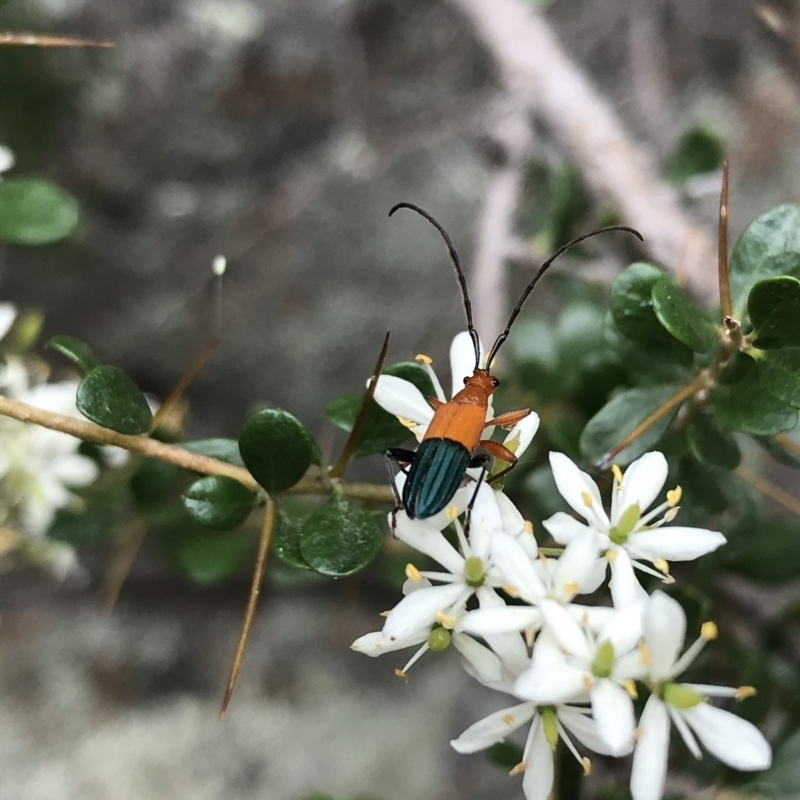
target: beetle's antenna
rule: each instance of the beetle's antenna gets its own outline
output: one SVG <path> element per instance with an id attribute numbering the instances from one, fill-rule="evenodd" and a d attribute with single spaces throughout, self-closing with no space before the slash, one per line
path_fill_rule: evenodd
<path id="1" fill-rule="evenodd" d="M 486 360 L 487 368 L 491 365 L 499 349 L 509 336 L 510 330 L 532 290 L 542 276 L 559 256 L 575 245 L 589 238 L 602 233 L 613 231 L 624 231 L 632 234 L 643 242 L 643 237 L 638 231 L 630 227 L 621 225 L 613 225 L 604 227 L 577 237 L 568 242 L 556 250 L 541 266 L 522 294 L 511 314 L 505 330 L 498 336 Z"/>
<path id="2" fill-rule="evenodd" d="M 440 224 L 427 212 L 415 205 L 409 203 L 401 202 L 394 206 L 389 213 L 390 218 L 398 209 L 405 208 L 410 209 L 423 217 L 435 227 L 445 241 L 452 264 L 455 270 L 457 279 L 461 292 L 467 323 L 468 331 L 472 340 L 475 353 L 475 370 L 480 367 L 480 344 L 478 335 L 473 323 L 471 302 L 468 293 L 466 280 L 456 251 L 449 236 Z"/>

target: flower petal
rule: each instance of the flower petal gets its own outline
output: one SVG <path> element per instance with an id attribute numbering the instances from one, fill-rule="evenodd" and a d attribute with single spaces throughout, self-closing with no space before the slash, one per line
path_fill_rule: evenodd
<path id="1" fill-rule="evenodd" d="M 660 590 L 655 590 L 645 605 L 643 615 L 643 633 L 650 657 L 649 675 L 655 681 L 662 681 L 671 676 L 671 670 L 677 660 L 684 641 L 686 629 L 686 616 L 680 604 Z"/>
<path id="2" fill-rule="evenodd" d="M 615 553 L 613 559 L 609 559 L 611 570 L 611 579 L 609 583 L 609 588 L 614 606 L 620 608 L 630 604 L 644 602 L 647 598 L 647 593 L 640 584 L 635 574 L 634 569 L 627 551 L 622 548 L 614 548 L 611 552 Z"/>
<path id="3" fill-rule="evenodd" d="M 526 748 L 528 765 L 523 778 L 523 790 L 526 800 L 547 800 L 552 790 L 554 778 L 554 753 L 545 736 L 544 727 L 541 717 L 537 716 L 533 723 Z"/>
<path id="4" fill-rule="evenodd" d="M 600 738 L 595 721 L 580 709 L 564 705 L 556 706 L 557 718 L 568 731 L 573 734 L 581 743 L 595 752 L 604 755 L 613 755 L 607 744 Z"/>
<path id="5" fill-rule="evenodd" d="M 592 530 L 585 535 L 574 538 L 566 547 L 563 554 L 557 559 L 553 576 L 553 590 L 557 599 L 563 602 L 568 602 L 577 593 L 599 559 L 598 552 L 597 538 Z"/>
<path id="6" fill-rule="evenodd" d="M 515 679 L 530 666 L 530 658 L 525 640 L 518 632 L 498 632 L 485 635 L 486 642 L 501 659 L 504 671 L 509 679 Z M 498 610 L 505 609 L 506 605 L 502 598 L 491 587 L 483 586 L 478 588 L 476 592 L 481 609 L 490 610 Z"/>
<path id="7" fill-rule="evenodd" d="M 473 375 L 476 367 L 473 341 L 468 331 L 463 331 L 455 336 L 452 342 L 450 350 L 450 359 L 452 383 L 452 397 L 464 388 L 464 379 Z M 482 343 L 480 343 L 480 359 L 478 367 L 483 367 L 484 352 Z"/>
<path id="8" fill-rule="evenodd" d="M 642 634 L 642 617 L 643 603 L 638 602 L 628 604 L 619 608 L 615 608 L 615 612 L 597 635 L 598 641 L 607 640 L 613 644 L 616 658 L 633 650 L 641 638 Z"/>
<path id="9" fill-rule="evenodd" d="M 589 521 L 593 521 L 596 515 L 598 520 L 604 522 L 606 532 L 610 524 L 603 508 L 599 491 L 591 476 L 580 470 L 574 462 L 561 452 L 551 452 L 549 458 L 554 479 L 561 495 L 575 512 Z M 592 501 L 591 506 L 587 506 L 584 498 L 587 492 Z"/>
<path id="10" fill-rule="evenodd" d="M 409 638 L 390 640 L 380 631 L 376 631 L 364 635 L 355 640 L 350 646 L 352 650 L 372 657 L 376 657 L 386 653 L 399 650 L 422 643 L 429 635 L 427 631 L 418 632 Z"/>
<path id="11" fill-rule="evenodd" d="M 464 600 L 471 594 L 462 583 L 454 583 L 417 590 L 406 596 L 390 611 L 383 628 L 383 635 L 392 640 L 411 637 L 424 631 L 429 633 L 438 611 L 448 611 L 465 594 Z"/>
<path id="12" fill-rule="evenodd" d="M 528 702 L 497 711 L 472 725 L 463 732 L 457 739 L 451 740 L 450 744 L 459 753 L 466 754 L 480 751 L 504 739 L 514 731 L 530 721 L 536 713 L 536 708 L 533 703 Z"/>
<path id="13" fill-rule="evenodd" d="M 433 559 L 455 575 L 463 577 L 465 560 L 447 540 L 443 534 L 427 520 L 419 519 L 409 519 L 405 511 L 399 511 L 396 516 L 395 534 L 397 538 Z"/>
<path id="14" fill-rule="evenodd" d="M 638 726 L 639 734 L 633 758 L 630 788 L 634 800 L 660 800 L 663 794 L 666 778 L 670 726 L 670 722 L 666 707 L 662 700 L 653 693 L 647 701 Z"/>
<path id="15" fill-rule="evenodd" d="M 452 640 L 453 645 L 461 653 L 464 668 L 469 675 L 485 685 L 492 687 L 503 684 L 506 680 L 501 660 L 498 655 L 485 646 L 469 636 L 461 633 L 454 633 Z"/>
<path id="16" fill-rule="evenodd" d="M 642 558 L 652 561 L 658 558 L 662 558 L 668 561 L 689 561 L 714 551 L 726 542 L 726 538 L 719 532 L 699 528 L 683 527 L 661 527 L 652 530 L 633 533 L 628 539 L 627 549 L 634 558 Z"/>
<path id="17" fill-rule="evenodd" d="M 608 679 L 603 679 L 595 682 L 590 691 L 593 714 L 597 727 L 598 735 L 608 746 L 613 755 L 621 755 L 630 750 L 635 724 L 634 713 L 632 700 L 624 688 Z"/>
<path id="18" fill-rule="evenodd" d="M 478 488 L 470 517 L 470 523 L 469 540 L 471 555 L 486 560 L 490 557 L 494 537 L 503 532 L 503 521 L 496 498 L 496 494 L 484 480 Z"/>
<path id="19" fill-rule="evenodd" d="M 551 600 L 546 600 L 542 606 L 547 627 L 563 650 L 575 657 L 588 666 L 592 661 L 594 654 L 593 650 L 588 641 L 586 633 L 582 627 L 564 607 Z"/>
<path id="20" fill-rule="evenodd" d="M 668 467 L 666 459 L 663 454 L 657 451 L 653 451 L 645 454 L 631 464 L 624 473 L 617 503 L 618 514 L 622 514 L 626 509 L 635 503 L 642 514 L 651 506 L 660 493 L 667 479 Z M 612 520 L 613 524 L 618 520 Z"/>
<path id="21" fill-rule="evenodd" d="M 496 500 L 503 524 L 503 529 L 511 535 L 516 536 L 525 530 L 525 519 L 512 501 L 502 492 L 495 492 Z"/>
<path id="22" fill-rule="evenodd" d="M 762 770 L 771 766 L 772 756 L 771 747 L 765 738 L 756 727 L 749 722 L 736 715 L 706 703 L 701 703 L 697 706 L 681 711 L 684 717 L 708 751 L 722 762 L 736 769 L 744 771 Z"/>
<path id="23" fill-rule="evenodd" d="M 380 375 L 375 388 L 374 399 L 382 408 L 391 414 L 418 423 L 429 423 L 435 412 L 417 387 L 409 381 L 395 376 L 387 375 Z"/>
<path id="24" fill-rule="evenodd" d="M 542 641 L 538 640 L 534 649 L 534 656 L 531 667 L 520 675 L 514 684 L 514 692 L 517 696 L 542 704 L 562 703 L 573 701 L 579 701 L 586 696 L 585 683 L 586 672 L 569 663 L 562 657 L 558 658 L 550 656 L 543 658 L 538 651 L 542 646 Z"/>
<path id="25" fill-rule="evenodd" d="M 537 629 L 541 626 L 543 619 L 541 611 L 535 607 L 527 606 L 507 606 L 503 608 L 483 608 L 470 611 L 458 621 L 457 630 L 483 637 L 489 635 L 523 631 L 527 628 Z"/>
<path id="26" fill-rule="evenodd" d="M 545 587 L 532 562 L 520 543 L 514 537 L 502 532 L 495 534 L 491 542 L 491 556 L 494 568 L 500 575 L 504 583 L 516 590 L 520 597 L 533 604 L 541 602 L 545 594 Z"/>
<path id="27" fill-rule="evenodd" d="M 512 449 L 518 459 L 521 457 L 530 444 L 540 425 L 540 419 L 538 414 L 531 412 L 530 414 L 512 426 L 504 440 L 504 444 L 508 446 L 516 441 L 516 446 Z"/>
<path id="28" fill-rule="evenodd" d="M 593 528 L 578 520 L 564 512 L 557 512 L 542 523 L 545 528 L 555 540 L 559 544 L 566 545 L 575 537 L 584 535 L 588 532 L 593 532 Z"/>

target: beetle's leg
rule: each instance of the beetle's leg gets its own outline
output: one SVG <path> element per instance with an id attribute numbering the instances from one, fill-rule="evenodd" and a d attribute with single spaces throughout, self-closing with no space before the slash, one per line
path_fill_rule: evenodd
<path id="1" fill-rule="evenodd" d="M 492 440 L 481 440 L 479 444 L 495 458 L 509 463 L 507 467 L 489 478 L 487 482 L 492 483 L 501 478 L 516 466 L 518 460 L 515 454 L 503 444 Z"/>
<path id="2" fill-rule="evenodd" d="M 468 536 L 470 529 L 472 512 L 481 484 L 484 480 L 488 472 L 490 461 L 490 456 L 484 453 L 480 453 L 471 458 L 469 464 L 469 468 L 480 468 L 481 472 L 476 482 L 475 490 L 466 508 L 465 523 L 465 535 Z"/>
<path id="3" fill-rule="evenodd" d="M 509 427 L 530 415 L 531 411 L 530 409 L 522 409 L 516 411 L 506 412 L 497 416 L 486 422 L 484 427 L 487 427 L 491 425 L 498 425 L 504 427 Z"/>
<path id="4" fill-rule="evenodd" d="M 398 462 L 402 471 L 406 471 L 402 464 L 408 464 L 414 459 L 415 451 L 402 448 L 389 448 L 384 453 L 384 458 L 390 483 L 395 499 L 395 506 L 391 513 L 392 519 L 391 527 L 392 533 L 394 536 L 396 525 L 396 517 L 397 511 L 403 508 L 402 500 L 395 481 L 395 476 L 392 469 L 392 461 Z"/>
<path id="5" fill-rule="evenodd" d="M 428 397 L 428 401 L 434 410 L 437 410 L 446 404 L 444 402 L 435 397 Z"/>

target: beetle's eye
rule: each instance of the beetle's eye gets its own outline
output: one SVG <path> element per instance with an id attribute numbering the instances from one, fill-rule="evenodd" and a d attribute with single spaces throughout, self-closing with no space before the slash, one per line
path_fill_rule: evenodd
<path id="1" fill-rule="evenodd" d="M 500 382 L 497 378 L 493 376 L 492 379 L 492 384 L 494 388 L 498 388 L 500 384 Z"/>
<path id="2" fill-rule="evenodd" d="M 469 380 L 469 376 L 465 376 L 463 380 L 465 386 L 466 386 Z"/>

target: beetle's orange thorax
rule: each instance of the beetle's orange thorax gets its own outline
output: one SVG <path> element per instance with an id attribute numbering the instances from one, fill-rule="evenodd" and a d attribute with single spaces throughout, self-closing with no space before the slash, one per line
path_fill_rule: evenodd
<path id="1" fill-rule="evenodd" d="M 493 378 L 486 370 L 476 369 L 472 376 L 468 378 L 463 389 L 458 392 L 450 401 L 437 409 L 425 434 L 424 439 L 443 438 L 460 442 L 472 453 L 477 447 L 485 425 L 489 398 L 496 388 Z"/>

